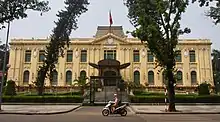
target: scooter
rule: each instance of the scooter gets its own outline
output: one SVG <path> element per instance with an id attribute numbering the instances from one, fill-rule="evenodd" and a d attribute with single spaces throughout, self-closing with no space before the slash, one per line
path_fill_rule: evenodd
<path id="1" fill-rule="evenodd" d="M 122 116 L 126 116 L 127 115 L 127 111 L 126 108 L 127 104 L 125 104 L 121 106 L 120 105 L 119 103 L 119 107 L 117 107 L 114 111 L 113 113 L 111 108 L 114 103 L 113 101 L 109 101 L 107 105 L 103 108 L 102 113 L 103 116 L 107 116 L 111 114 L 120 114 Z"/>

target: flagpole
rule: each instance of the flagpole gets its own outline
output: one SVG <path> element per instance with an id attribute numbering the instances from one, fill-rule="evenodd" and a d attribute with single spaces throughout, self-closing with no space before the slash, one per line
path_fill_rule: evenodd
<path id="1" fill-rule="evenodd" d="M 111 10 L 109 10 L 109 22 L 110 24 L 109 29 L 109 33 L 112 33 L 112 29 L 111 26 L 113 23 L 111 12 Z"/>

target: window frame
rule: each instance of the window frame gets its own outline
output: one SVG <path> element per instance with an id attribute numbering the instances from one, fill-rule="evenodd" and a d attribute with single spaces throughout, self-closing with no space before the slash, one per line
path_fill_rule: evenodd
<path id="1" fill-rule="evenodd" d="M 80 61 L 81 62 L 87 62 L 87 50 L 81 50 Z"/>
<path id="2" fill-rule="evenodd" d="M 25 53 L 25 62 L 31 62 L 31 50 L 26 50 Z"/>
<path id="3" fill-rule="evenodd" d="M 133 50 L 133 62 L 140 62 L 140 51 L 138 50 Z"/>

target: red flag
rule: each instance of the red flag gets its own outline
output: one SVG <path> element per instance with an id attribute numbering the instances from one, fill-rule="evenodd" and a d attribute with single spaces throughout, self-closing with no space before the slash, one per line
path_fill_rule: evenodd
<path id="1" fill-rule="evenodd" d="M 111 10 L 109 13 L 109 17 L 110 27 L 113 23 L 112 17 L 111 14 Z"/>

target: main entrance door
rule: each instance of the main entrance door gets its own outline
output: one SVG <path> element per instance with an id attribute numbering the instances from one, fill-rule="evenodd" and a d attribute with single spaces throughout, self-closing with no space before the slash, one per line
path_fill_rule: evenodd
<path id="1" fill-rule="evenodd" d="M 104 79 L 104 86 L 116 86 L 116 79 Z M 104 77 L 109 77 L 116 76 L 116 72 L 114 71 L 105 71 L 104 73 Z"/>

